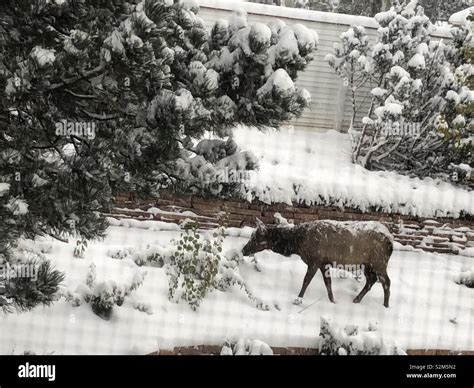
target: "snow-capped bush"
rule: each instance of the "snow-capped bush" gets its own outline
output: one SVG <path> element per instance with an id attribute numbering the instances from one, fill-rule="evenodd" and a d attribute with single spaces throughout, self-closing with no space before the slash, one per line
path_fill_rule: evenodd
<path id="1" fill-rule="evenodd" d="M 35 46 L 31 52 L 31 56 L 36 62 L 39 67 L 42 68 L 52 65 L 56 59 L 54 51 L 55 50 L 45 49 L 39 46 Z"/>
<path id="2" fill-rule="evenodd" d="M 87 241 L 85 240 L 77 240 L 76 243 L 76 245 L 74 249 L 73 256 L 77 258 L 84 258 L 84 254 L 87 247 Z"/>
<path id="3" fill-rule="evenodd" d="M 339 327 L 337 324 L 331 323 L 330 319 L 326 317 L 321 317 L 320 337 L 319 346 L 319 355 L 397 355 L 406 354 L 402 349 L 388 341 L 384 340 L 375 326 L 371 325 L 366 330 L 362 330 L 354 325 L 349 325 L 343 328 Z"/>
<path id="4" fill-rule="evenodd" d="M 66 300 L 74 307 L 78 307 L 85 303 L 89 304 L 94 313 L 103 319 L 109 320 L 113 312 L 114 306 L 122 306 L 126 297 L 130 296 L 130 294 L 142 285 L 147 272 L 138 269 L 134 263 L 131 263 L 136 269 L 128 282 L 121 283 L 111 280 L 97 282 L 96 267 L 92 262 L 86 278 L 86 283 L 79 284 L 76 288 L 74 292 L 67 291 L 64 296 Z M 150 313 L 152 309 L 148 306 L 134 301 L 134 308 L 144 312 Z"/>
<path id="5" fill-rule="evenodd" d="M 456 284 L 464 285 L 470 288 L 474 288 L 474 270 L 467 270 L 469 271 L 464 271 L 459 274 L 455 279 Z"/>
<path id="6" fill-rule="evenodd" d="M 145 248 L 139 249 L 131 247 L 120 249 L 113 249 L 108 251 L 107 253 L 110 257 L 115 259 L 122 260 L 127 258 L 132 260 L 136 264 L 139 266 L 148 266 L 163 267 L 169 260 L 171 256 L 171 252 L 167 249 L 160 246 L 154 245 L 147 245 Z"/>
<path id="7" fill-rule="evenodd" d="M 221 350 L 220 355 L 273 355 L 273 351 L 269 345 L 264 342 L 259 340 L 245 339 L 242 338 L 237 341 L 233 343 L 229 341 L 225 342 Z"/>
<path id="8" fill-rule="evenodd" d="M 376 41 L 370 45 L 367 35 L 362 27 L 354 26 L 340 36 L 342 42 L 334 44 L 334 52 L 325 57 L 329 64 L 345 81 L 352 95 L 352 116 L 350 133 L 353 146 L 353 161 L 371 169 L 393 170 L 420 177 L 431 176 L 472 186 L 474 182 L 469 175 L 457 167 L 463 164 L 473 166 L 472 106 L 474 98 L 472 89 L 472 27 L 452 28 L 451 33 L 454 39 L 442 40 L 432 38 L 435 27 L 415 0 L 407 1 L 395 0 L 390 10 L 374 15 L 379 27 Z M 371 87 L 371 100 L 362 122 L 355 121 L 362 105 L 356 104 L 355 98 L 357 91 L 364 87 Z"/>

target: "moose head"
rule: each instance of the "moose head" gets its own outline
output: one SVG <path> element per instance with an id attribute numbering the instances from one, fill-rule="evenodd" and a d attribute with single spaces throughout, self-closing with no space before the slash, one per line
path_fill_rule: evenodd
<path id="1" fill-rule="evenodd" d="M 261 220 L 257 218 L 256 220 L 257 224 L 257 228 L 255 230 L 252 234 L 247 244 L 243 247 L 242 254 L 245 256 L 252 255 L 258 252 L 262 251 L 266 249 L 272 249 L 272 245 L 268 235 L 268 228 Z"/>

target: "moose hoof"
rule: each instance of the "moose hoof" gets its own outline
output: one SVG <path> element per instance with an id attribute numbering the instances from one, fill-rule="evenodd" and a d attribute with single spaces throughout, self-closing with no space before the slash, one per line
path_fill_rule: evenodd
<path id="1" fill-rule="evenodd" d="M 355 298 L 353 301 L 353 303 L 357 304 L 360 303 L 361 299 L 359 298 Z"/>
<path id="2" fill-rule="evenodd" d="M 302 299 L 301 297 L 297 297 L 293 302 L 294 305 L 301 305 L 303 300 Z"/>
<path id="3" fill-rule="evenodd" d="M 389 308 L 389 304 L 388 303 L 384 303 L 384 306 L 385 308 Z"/>

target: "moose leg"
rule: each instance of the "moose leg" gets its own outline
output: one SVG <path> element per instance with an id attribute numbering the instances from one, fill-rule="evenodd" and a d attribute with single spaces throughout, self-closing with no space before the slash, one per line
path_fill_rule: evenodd
<path id="1" fill-rule="evenodd" d="M 336 303 L 334 299 L 333 293 L 332 290 L 331 277 L 330 272 L 328 266 L 325 270 L 325 266 L 324 264 L 320 266 L 320 268 L 327 291 L 329 300 L 333 303 Z"/>
<path id="2" fill-rule="evenodd" d="M 360 303 L 363 298 L 372 287 L 375 283 L 377 279 L 377 276 L 370 265 L 365 265 L 364 268 L 364 274 L 366 278 L 366 283 L 364 287 L 361 291 L 356 297 L 353 301 L 355 303 Z"/>
<path id="3" fill-rule="evenodd" d="M 384 305 L 387 309 L 389 307 L 390 289 L 391 282 L 386 272 L 386 271 L 383 273 L 378 274 L 378 277 L 383 287 L 384 293 Z"/>
<path id="4" fill-rule="evenodd" d="M 317 271 L 318 267 L 313 264 L 309 265 L 308 264 L 308 268 L 306 274 L 304 278 L 302 287 L 300 292 L 298 296 L 299 297 L 295 299 L 294 304 L 298 305 L 302 303 L 302 299 L 306 290 Z"/>

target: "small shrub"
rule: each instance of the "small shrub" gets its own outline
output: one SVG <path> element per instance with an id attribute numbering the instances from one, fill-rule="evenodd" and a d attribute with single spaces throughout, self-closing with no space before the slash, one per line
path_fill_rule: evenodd
<path id="1" fill-rule="evenodd" d="M 133 308 L 141 312 L 142 312 L 152 316 L 153 312 L 152 308 L 150 304 L 143 302 L 139 302 L 137 301 L 133 303 Z"/>
<path id="2" fill-rule="evenodd" d="M 259 340 L 243 339 L 239 339 L 237 342 L 233 343 L 226 341 L 221 350 L 220 355 L 273 355 L 273 351 L 269 345 L 264 342 Z"/>
<path id="3" fill-rule="evenodd" d="M 222 244 L 224 239 L 223 228 L 219 228 L 213 235 L 213 239 L 205 239 L 198 233 L 195 225 L 181 233 L 180 239 L 176 242 L 175 249 L 166 270 L 169 282 L 169 298 L 173 299 L 179 290 L 180 294 L 180 298 L 185 300 L 189 304 L 193 310 L 197 309 L 206 295 L 217 287 L 217 282 L 216 278 L 219 268 L 219 264 L 222 259 Z"/>
<path id="4" fill-rule="evenodd" d="M 143 283 L 146 272 L 139 270 L 136 271 L 130 283 L 126 284 L 118 284 L 114 281 L 110 280 L 100 282 L 96 282 L 96 268 L 94 264 L 91 264 L 90 269 L 86 278 L 86 284 L 80 284 L 76 289 L 74 293 L 69 292 L 65 295 L 65 299 L 75 307 L 77 307 L 85 303 L 90 304 L 93 312 L 104 320 L 110 320 L 114 306 L 122 306 L 126 297 L 127 297 L 134 291 L 140 287 Z"/>
<path id="5" fill-rule="evenodd" d="M 169 283 L 169 291 L 168 295 L 170 300 L 184 299 L 190 305 L 193 310 L 197 309 L 206 295 L 215 289 L 224 292 L 236 285 L 243 289 L 249 299 L 261 310 L 270 310 L 269 306 L 253 294 L 238 272 L 239 267 L 244 261 L 240 251 L 232 250 L 223 255 L 222 248 L 225 232 L 223 227 L 218 228 L 213 234 L 212 238 L 202 238 L 197 230 L 197 226 L 193 224 L 181 234 L 180 240 L 176 241 L 174 249 L 169 262 L 166 267 Z M 258 269 L 255 263 L 255 268 Z"/>
<path id="6" fill-rule="evenodd" d="M 319 350 L 319 354 L 324 355 L 395 355 L 406 354 L 402 349 L 385 341 L 377 331 L 376 327 L 370 324 L 368 330 L 359 330 L 358 326 L 354 325 L 349 325 L 343 328 L 331 323 L 329 319 L 325 317 L 321 317 L 321 322 Z"/>
<path id="7" fill-rule="evenodd" d="M 456 284 L 464 285 L 469 288 L 474 288 L 474 270 L 469 270 L 471 271 L 464 271 L 459 274 L 455 280 Z"/>
<path id="8" fill-rule="evenodd" d="M 77 240 L 76 245 L 74 249 L 73 256 L 77 258 L 84 258 L 84 254 L 86 250 L 87 246 L 87 242 L 84 238 L 83 240 Z"/>

